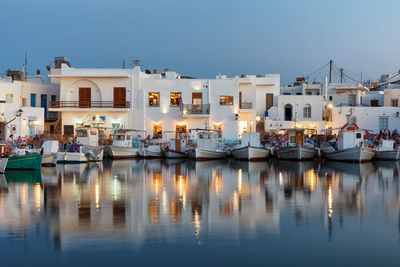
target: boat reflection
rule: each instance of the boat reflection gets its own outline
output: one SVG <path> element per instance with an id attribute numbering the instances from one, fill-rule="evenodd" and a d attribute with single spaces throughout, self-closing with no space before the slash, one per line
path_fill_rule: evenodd
<path id="1" fill-rule="evenodd" d="M 250 162 L 223 160 L 196 162 L 179 159 L 125 160 L 74 165 L 59 165 L 55 168 L 43 168 L 41 172 L 9 171 L 0 176 L 0 230 L 21 233 L 22 238 L 30 238 L 23 232 L 44 223 L 48 225 L 49 234 L 55 249 L 65 250 L 78 246 L 82 247 L 89 246 L 98 240 L 106 241 L 110 244 L 125 241 L 135 246 L 140 246 L 150 240 L 157 243 L 174 242 L 186 237 L 195 244 L 201 244 L 213 235 L 227 235 L 233 240 L 240 240 L 244 234 L 248 237 L 254 237 L 261 233 L 277 235 L 294 228 L 322 225 L 329 240 L 334 240 L 336 231 L 342 231 L 346 222 L 364 218 L 368 206 L 371 202 L 370 192 L 380 192 L 385 208 L 399 210 L 399 187 L 398 182 L 399 164 L 395 162 L 383 162 L 359 164 L 328 162 L 321 163 L 284 161 Z M 389 183 L 395 186 L 386 187 Z"/>

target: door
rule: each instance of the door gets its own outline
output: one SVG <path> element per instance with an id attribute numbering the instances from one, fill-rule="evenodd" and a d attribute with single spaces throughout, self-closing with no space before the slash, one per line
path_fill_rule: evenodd
<path id="1" fill-rule="evenodd" d="M 192 104 L 195 105 L 202 105 L 202 93 L 192 93 Z"/>
<path id="2" fill-rule="evenodd" d="M 268 111 L 273 105 L 273 94 L 266 94 L 266 110 Z"/>
<path id="3" fill-rule="evenodd" d="M 126 107 L 126 88 L 124 87 L 114 87 L 114 108 L 122 108 Z"/>
<path id="4" fill-rule="evenodd" d="M 31 107 L 36 107 L 36 94 L 31 94 Z"/>
<path id="5" fill-rule="evenodd" d="M 91 88 L 79 88 L 79 107 L 82 108 L 89 108 L 91 105 Z"/>
<path id="6" fill-rule="evenodd" d="M 176 139 L 184 139 L 185 135 L 186 137 L 187 126 L 185 125 L 176 125 Z"/>
<path id="7" fill-rule="evenodd" d="M 242 106 L 242 92 L 239 92 L 239 107 L 241 110 Z"/>
<path id="8" fill-rule="evenodd" d="M 304 132 L 301 130 L 297 130 L 296 133 L 296 147 L 300 142 L 301 144 L 302 147 L 303 145 L 303 136 Z"/>
<path id="9" fill-rule="evenodd" d="M 45 94 L 41 94 L 41 107 L 44 108 L 44 113 L 45 119 L 48 119 L 47 106 L 47 95 Z"/>
<path id="10" fill-rule="evenodd" d="M 69 136 L 74 134 L 74 126 L 72 125 L 64 125 L 64 135 L 65 135 Z"/>
<path id="11" fill-rule="evenodd" d="M 35 135 L 34 126 L 29 126 L 28 129 L 28 135 L 33 138 Z"/>
<path id="12" fill-rule="evenodd" d="M 290 104 L 286 104 L 288 105 L 285 105 L 284 111 L 285 121 L 291 121 L 292 119 L 292 106 Z"/>

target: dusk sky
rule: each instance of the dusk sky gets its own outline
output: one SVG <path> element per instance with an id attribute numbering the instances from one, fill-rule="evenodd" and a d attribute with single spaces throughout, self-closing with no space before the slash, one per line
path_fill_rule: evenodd
<path id="1" fill-rule="evenodd" d="M 387 1 L 365 0 L 360 1 L 284 0 L 275 1 L 257 0 L 252 1 L 222 0 L 157 0 L 145 1 L 123 0 L 19 0 L 2 0 L 0 22 L 2 28 L 2 36 L 0 44 L 0 70 L 3 75 L 8 68 L 21 69 L 24 59 L 24 52 L 28 52 L 28 74 L 33 74 L 37 68 L 46 74 L 45 68 L 55 56 L 64 56 L 70 59 L 73 67 L 92 68 L 120 68 L 124 59 L 129 63 L 136 58 L 140 59 L 144 69 L 161 69 L 168 68 L 182 74 L 202 78 L 212 78 L 219 73 L 228 75 L 277 73 L 281 75 L 282 84 L 291 82 L 298 76 L 310 74 L 331 59 L 355 79 L 359 79 L 362 70 L 364 79 L 377 79 L 382 73 L 395 72 L 400 69 L 400 45 L 399 22 L 400 1 Z"/>

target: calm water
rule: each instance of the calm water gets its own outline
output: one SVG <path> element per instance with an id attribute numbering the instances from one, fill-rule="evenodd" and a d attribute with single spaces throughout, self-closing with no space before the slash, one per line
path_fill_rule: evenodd
<path id="1" fill-rule="evenodd" d="M 127 160 L 105 162 L 101 164 L 59 165 L 54 168 L 42 168 L 42 172 L 30 172 L 10 171 L 0 177 L 0 234 L 1 266 L 23 265 L 58 266 L 68 266 L 183 265 L 229 265 L 242 266 L 246 264 L 276 266 L 280 265 L 313 266 L 400 266 L 400 205 L 399 164 L 391 162 L 376 162 L 363 164 L 296 162 L 277 161 L 271 162 L 249 163 L 230 160 L 203 162 L 175 160 Z"/>

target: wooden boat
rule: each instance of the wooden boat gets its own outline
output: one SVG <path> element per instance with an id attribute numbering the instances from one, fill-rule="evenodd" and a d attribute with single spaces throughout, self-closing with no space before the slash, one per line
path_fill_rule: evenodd
<path id="1" fill-rule="evenodd" d="M 379 160 L 383 160 L 398 161 L 400 157 L 400 149 L 398 148 L 394 148 L 395 146 L 395 141 L 393 140 L 382 140 L 382 142 L 378 147 L 375 155 L 373 159 Z"/>
<path id="2" fill-rule="evenodd" d="M 324 155 L 327 159 L 332 160 L 350 162 L 365 162 L 369 161 L 373 158 L 376 153 L 375 149 L 363 145 L 364 137 L 366 131 L 359 128 L 355 122 L 345 124 L 341 129 L 338 138 L 338 150 L 325 150 Z"/>
<path id="3" fill-rule="evenodd" d="M 196 142 L 192 144 L 193 147 L 187 151 L 188 156 L 197 160 L 202 160 L 219 159 L 226 158 L 227 155 L 225 147 L 218 139 L 217 132 L 212 130 L 202 129 L 194 129 L 196 130 L 191 130 L 192 132 L 197 131 L 196 133 L 197 137 Z"/>
<path id="4" fill-rule="evenodd" d="M 260 134 L 258 133 L 244 133 L 243 132 L 241 141 L 242 145 L 232 150 L 231 152 L 234 157 L 235 158 L 240 160 L 255 161 L 261 161 L 266 159 L 270 154 L 270 150 L 261 146 L 260 138 Z"/>
<path id="5" fill-rule="evenodd" d="M 42 146 L 43 152 L 42 166 L 55 166 L 57 161 L 57 154 L 59 147 L 59 142 L 54 140 L 48 140 L 44 142 Z"/>
<path id="6" fill-rule="evenodd" d="M 137 132 L 133 131 L 118 131 L 114 136 L 112 145 L 109 147 L 111 155 L 110 156 L 114 159 L 122 159 L 137 158 L 138 156 L 139 144 L 133 140 L 133 137 L 136 136 Z"/>
<path id="7" fill-rule="evenodd" d="M 284 146 L 275 148 L 275 153 L 279 159 L 296 160 L 307 160 L 314 159 L 317 155 L 317 149 L 313 147 L 306 147 L 305 142 L 304 129 L 286 129 L 288 137 L 287 143 L 282 145 Z"/>
<path id="8" fill-rule="evenodd" d="M 138 150 L 138 155 L 143 158 L 160 158 L 162 157 L 162 153 L 160 145 L 149 145 L 146 147 L 142 148 Z"/>
<path id="9" fill-rule="evenodd" d="M 168 145 L 168 146 L 162 148 L 162 150 L 164 157 L 169 158 L 185 158 L 187 157 L 186 152 L 186 140 L 184 139 L 171 139 L 171 141 Z"/>
<path id="10" fill-rule="evenodd" d="M 23 170 L 21 169 L 30 170 L 41 170 L 42 158 L 43 157 L 42 153 L 38 154 L 34 154 L 20 155 L 16 155 L 10 156 L 7 163 L 6 170 L 14 169 Z"/>
<path id="11" fill-rule="evenodd" d="M 88 158 L 83 151 L 83 146 L 81 145 L 76 144 L 71 146 L 69 151 L 59 151 L 57 154 L 57 163 L 64 163 L 62 164 L 69 163 L 86 163 L 90 160 Z"/>
<path id="12" fill-rule="evenodd" d="M 0 173 L 4 173 L 6 168 L 9 156 L 9 154 L 4 144 L 0 144 Z"/>

